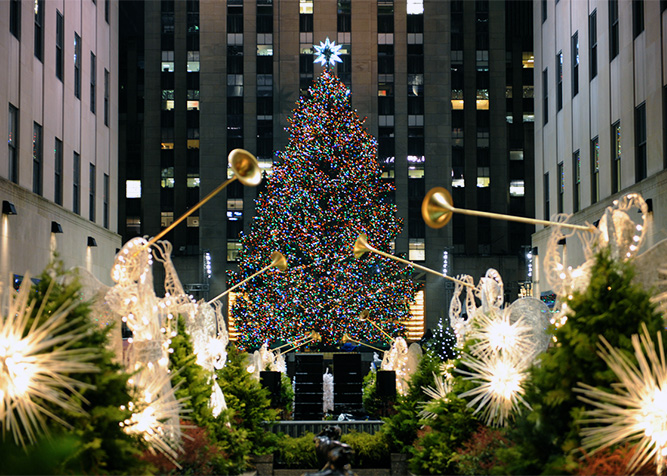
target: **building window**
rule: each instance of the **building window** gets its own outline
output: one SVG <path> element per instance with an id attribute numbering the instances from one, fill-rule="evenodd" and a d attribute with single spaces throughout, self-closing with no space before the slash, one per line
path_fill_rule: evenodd
<path id="1" fill-rule="evenodd" d="M 633 37 L 635 38 L 644 31 L 644 0 L 632 0 L 633 26 Z"/>
<path id="2" fill-rule="evenodd" d="M 541 3 L 542 22 L 544 23 L 546 21 L 547 17 L 547 0 L 542 0 Z"/>
<path id="3" fill-rule="evenodd" d="M 64 57 L 63 53 L 64 39 L 64 30 L 63 32 L 64 25 L 63 18 L 62 14 L 58 11 L 56 11 L 56 34 L 55 45 L 56 49 L 55 60 L 55 73 L 57 78 L 62 81 L 63 79 L 63 69 Z"/>
<path id="4" fill-rule="evenodd" d="M 619 27 L 618 4 L 618 0 L 609 0 L 609 23 L 610 33 L 609 31 L 610 41 L 609 45 L 610 49 L 610 61 L 614 59 L 618 55 L 619 51 Z"/>
<path id="5" fill-rule="evenodd" d="M 525 190 L 524 179 L 519 180 L 514 180 L 510 181 L 509 192 L 511 197 L 525 197 Z"/>
<path id="6" fill-rule="evenodd" d="M 73 177 L 72 181 L 73 187 L 73 204 L 72 208 L 74 213 L 80 214 L 80 156 L 77 152 L 73 152 Z"/>
<path id="7" fill-rule="evenodd" d="M 20 16 L 21 8 L 21 0 L 10 0 L 10 22 L 9 20 L 10 33 L 20 40 L 20 28 L 21 20 L 20 22 L 21 14 Z"/>
<path id="8" fill-rule="evenodd" d="M 543 125 L 546 125 L 548 122 L 549 111 L 548 110 L 548 68 L 544 69 L 542 77 L 543 99 Z"/>
<path id="9" fill-rule="evenodd" d="M 54 200 L 56 204 L 61 205 L 63 204 L 63 142 L 57 138 L 55 139 L 54 154 Z"/>
<path id="10" fill-rule="evenodd" d="M 572 67 L 572 97 L 576 96 L 579 91 L 579 65 L 580 61 L 579 54 L 579 47 L 578 32 L 575 32 L 571 39 Z"/>
<path id="11" fill-rule="evenodd" d="M 620 121 L 619 121 L 612 125 L 611 138 L 612 136 L 612 168 L 611 172 L 612 184 L 612 193 L 618 193 L 621 189 L 621 128 Z"/>
<path id="12" fill-rule="evenodd" d="M 95 210 L 96 180 L 96 176 L 95 165 L 91 163 L 89 170 L 89 219 L 94 222 L 95 220 Z"/>
<path id="13" fill-rule="evenodd" d="M 108 24 L 109 22 L 109 4 L 111 0 L 104 0 L 104 10 L 105 20 Z"/>
<path id="14" fill-rule="evenodd" d="M 110 93 L 109 82 L 109 72 L 106 68 L 104 71 L 104 124 L 109 127 L 109 120 L 110 110 L 109 97 Z"/>
<path id="15" fill-rule="evenodd" d="M 425 240 L 422 238 L 409 238 L 409 255 L 408 259 L 411 261 L 425 261 Z"/>
<path id="16" fill-rule="evenodd" d="M 104 173 L 103 194 L 103 225 L 105 228 L 109 228 L 109 186 L 109 175 Z"/>
<path id="17" fill-rule="evenodd" d="M 97 113 L 96 112 L 96 56 L 91 52 L 90 56 L 91 60 L 91 66 L 90 87 L 90 109 L 93 114 Z"/>
<path id="18" fill-rule="evenodd" d="M 8 176 L 9 180 L 15 183 L 18 183 L 18 123 L 19 125 L 18 116 L 18 109 L 9 103 L 8 126 L 8 167 L 9 165 Z"/>
<path id="19" fill-rule="evenodd" d="M 557 183 L 558 188 L 557 213 L 563 213 L 563 208 L 565 189 L 565 178 L 564 176 L 565 174 L 563 161 L 557 164 L 557 177 L 558 185 Z"/>
<path id="20" fill-rule="evenodd" d="M 42 126 L 35 122 L 33 125 L 32 153 L 33 157 L 33 171 L 32 190 L 34 194 L 42 195 Z"/>
<path id="21" fill-rule="evenodd" d="M 581 204 L 581 164 L 580 151 L 578 150 L 573 153 L 573 211 L 576 212 L 580 210 Z"/>
<path id="22" fill-rule="evenodd" d="M 556 75 L 557 85 L 557 111 L 560 111 L 562 108 L 562 103 L 563 93 L 562 89 L 563 75 L 563 54 L 561 50 L 556 57 L 557 77 Z"/>
<path id="23" fill-rule="evenodd" d="M 599 175 L 600 170 L 599 163 L 599 139 L 600 138 L 596 137 L 591 140 L 591 151 L 590 155 L 591 159 L 591 203 L 597 203 L 600 199 L 600 179 Z"/>
<path id="24" fill-rule="evenodd" d="M 75 97 L 80 99 L 81 95 L 81 38 L 76 32 L 74 35 L 74 93 Z"/>
<path id="25" fill-rule="evenodd" d="M 590 80 L 597 76 L 597 10 L 594 10 L 589 16 L 589 60 Z"/>
<path id="26" fill-rule="evenodd" d="M 238 241 L 227 241 L 227 262 L 234 262 L 238 260 L 239 253 L 242 249 L 241 243 Z"/>
<path id="27" fill-rule="evenodd" d="M 43 28 L 44 15 L 43 8 L 44 10 L 43 0 L 34 0 L 34 55 L 39 61 L 43 62 L 43 43 L 44 45 Z"/>
<path id="28" fill-rule="evenodd" d="M 548 220 L 550 217 L 550 197 L 549 178 L 549 174 L 548 172 L 544 174 L 544 182 L 543 186 L 544 192 L 544 218 Z"/>
<path id="29" fill-rule="evenodd" d="M 636 143 L 635 162 L 635 182 L 639 182 L 647 177 L 647 138 L 646 115 L 646 107 L 645 103 L 643 103 L 635 109 L 635 139 Z"/>

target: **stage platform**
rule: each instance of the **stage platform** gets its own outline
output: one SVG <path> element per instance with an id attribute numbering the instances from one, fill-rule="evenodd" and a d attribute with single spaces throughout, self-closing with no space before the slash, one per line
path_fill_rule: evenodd
<path id="1" fill-rule="evenodd" d="M 299 437 L 309 432 L 317 435 L 325 426 L 339 426 L 343 434 L 352 431 L 363 432 L 373 434 L 380 430 L 384 422 L 380 420 L 348 420 L 344 421 L 330 420 L 302 420 L 298 421 L 266 422 L 266 429 L 274 433 L 282 433 L 294 437 Z"/>

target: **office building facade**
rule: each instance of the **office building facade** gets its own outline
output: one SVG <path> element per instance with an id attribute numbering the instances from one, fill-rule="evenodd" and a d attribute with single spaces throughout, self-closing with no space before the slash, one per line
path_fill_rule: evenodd
<path id="1" fill-rule="evenodd" d="M 667 1 L 630 1 L 610 0 L 585 1 L 567 0 L 541 0 L 534 9 L 536 71 L 535 160 L 536 207 L 538 217 L 548 219 L 556 213 L 572 214 L 572 223 L 596 223 L 614 201 L 629 193 L 637 192 L 650 201 L 652 212 L 647 216 L 646 240 L 640 253 L 666 237 L 664 212 L 667 198 L 667 139 L 667 50 L 665 40 Z M 583 255 L 579 240 L 574 237 L 565 241 L 567 265 L 575 266 L 581 263 Z M 534 250 L 543 257 L 551 229 L 542 227 L 533 237 Z M 547 295 L 552 292 L 541 268 L 535 274 L 535 288 L 540 295 Z"/>
<path id="2" fill-rule="evenodd" d="M 0 197 L 3 203 L 0 243 L 0 270 L 3 283 L 12 272 L 17 283 L 25 273 L 39 274 L 57 254 L 67 268 L 78 266 L 86 268 L 104 283 L 111 284 L 110 272 L 116 250 L 121 246 L 121 237 L 117 234 L 118 94 L 118 2 L 111 0 L 10 0 L 0 3 L 0 100 L 6 112 L 0 115 L 0 128 L 7 132 L 8 146 L 0 154 Z"/>
<path id="3" fill-rule="evenodd" d="M 439 185 L 452 191 L 456 207 L 532 216 L 533 134 L 532 4 L 523 1 L 367 0 L 231 0 L 165 1 L 157 2 L 122 2 L 121 15 L 128 27 L 121 35 L 121 173 L 121 228 L 124 237 L 157 234 L 230 176 L 226 155 L 234 148 L 244 148 L 256 155 L 267 176 L 271 171 L 273 153 L 287 143 L 286 127 L 297 98 L 322 70 L 314 62 L 313 45 L 328 38 L 343 46 L 336 73 L 351 90 L 352 104 L 379 142 L 378 157 L 385 179 L 395 184 L 394 199 L 405 227 L 395 244 L 395 252 L 441 273 L 481 276 L 491 267 L 503 273 L 509 298 L 515 298 L 527 277 L 526 249 L 530 247 L 531 226 L 456 215 L 449 226 L 436 230 L 426 226 L 421 216 L 421 201 L 428 190 Z M 226 270 L 234 268 L 239 245 L 238 233 L 249 228 L 254 212 L 254 200 L 259 190 L 233 183 L 166 236 L 174 245 L 174 261 L 185 288 L 198 297 L 215 296 L 226 288 Z M 434 327 L 446 313 L 453 288 L 444 279 L 421 273 L 427 327 Z"/>

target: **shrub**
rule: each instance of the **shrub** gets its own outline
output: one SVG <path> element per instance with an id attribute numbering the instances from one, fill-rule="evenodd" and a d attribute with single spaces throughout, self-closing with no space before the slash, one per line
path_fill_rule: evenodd
<path id="1" fill-rule="evenodd" d="M 275 455 L 275 461 L 277 465 L 287 468 L 302 468 L 319 469 L 318 464 L 314 441 L 315 435 L 312 433 L 307 433 L 299 438 L 283 437 L 278 439 Z"/>
<path id="2" fill-rule="evenodd" d="M 352 431 L 341 436 L 341 441 L 352 447 L 354 451 L 354 456 L 352 462 L 352 468 L 372 468 L 389 467 L 390 455 L 389 447 L 384 434 L 380 432 L 373 435 L 368 433 L 363 433 Z"/>
<path id="3" fill-rule="evenodd" d="M 490 428 L 486 426 L 480 425 L 476 432 L 464 443 L 462 447 L 457 449 L 453 458 L 458 468 L 458 474 L 465 475 L 476 475 L 497 474 L 494 470 L 499 467 L 499 462 L 495 454 L 499 448 L 506 448 L 512 444 L 504 437 L 504 432 L 498 429 Z"/>

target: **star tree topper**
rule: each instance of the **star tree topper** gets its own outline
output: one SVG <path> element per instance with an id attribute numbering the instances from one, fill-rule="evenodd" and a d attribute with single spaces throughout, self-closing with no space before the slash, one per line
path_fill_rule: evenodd
<path id="1" fill-rule="evenodd" d="M 323 66 L 334 66 L 338 62 L 342 63 L 342 60 L 339 56 L 339 52 L 343 45 L 335 45 L 335 42 L 330 42 L 328 36 L 324 42 L 320 42 L 320 46 L 313 45 L 317 55 L 313 63 L 319 63 Z"/>

